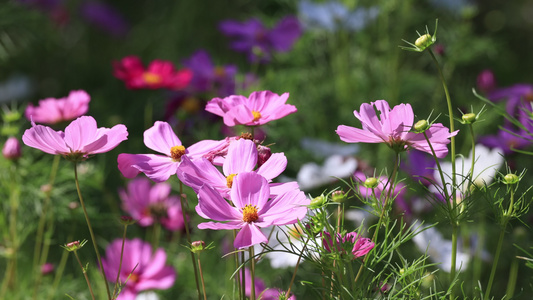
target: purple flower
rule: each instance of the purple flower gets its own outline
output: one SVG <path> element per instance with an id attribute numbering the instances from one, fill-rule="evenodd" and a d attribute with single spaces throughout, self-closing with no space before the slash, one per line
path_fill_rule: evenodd
<path id="1" fill-rule="evenodd" d="M 39 101 L 39 106 L 35 107 L 33 104 L 29 104 L 25 111 L 26 118 L 31 121 L 50 125 L 65 121 L 70 121 L 87 113 L 90 100 L 90 96 L 83 90 L 78 90 L 76 91 L 71 91 L 68 97 L 59 99 L 51 98 L 47 98 Z"/>
<path id="2" fill-rule="evenodd" d="M 343 125 L 338 126 L 336 132 L 343 141 L 351 143 L 365 142 L 366 143 L 385 143 L 397 152 L 403 151 L 413 148 L 429 153 L 432 153 L 428 143 L 422 133 L 411 132 L 414 120 L 414 114 L 410 104 L 401 104 L 396 106 L 391 110 L 388 103 L 384 100 L 378 100 L 375 102 L 362 104 L 359 112 L 354 111 L 355 116 L 362 124 L 362 129 L 352 127 Z M 434 150 L 437 157 L 442 158 L 446 156 L 448 152 L 447 145 L 450 141 L 449 138 L 456 135 L 458 131 L 450 133 L 448 128 L 439 123 L 435 123 L 425 132 Z M 377 111 L 380 113 L 378 117 Z"/>
<path id="3" fill-rule="evenodd" d="M 286 16 L 272 29 L 268 29 L 257 19 L 253 18 L 241 23 L 241 22 L 230 20 L 222 21 L 219 26 L 220 29 L 223 34 L 234 39 L 231 44 L 231 48 L 236 51 L 246 53 L 250 61 L 255 62 L 268 62 L 273 52 L 286 52 L 290 51 L 294 43 L 301 35 L 301 27 L 297 18 L 293 16 Z"/>
<path id="4" fill-rule="evenodd" d="M 240 95 L 234 95 L 224 98 L 215 98 L 208 102 L 205 110 L 224 118 L 224 124 L 227 126 L 243 125 L 254 126 L 262 125 L 274 120 L 280 119 L 297 111 L 294 105 L 285 104 L 290 94 L 286 93 L 279 95 L 270 91 L 263 91 L 259 92 L 252 92 L 248 98 Z"/>
<path id="5" fill-rule="evenodd" d="M 477 77 L 477 86 L 481 91 L 486 92 L 484 93 L 490 92 L 496 88 L 497 84 L 496 85 L 496 80 L 493 72 L 489 69 L 484 69 L 486 70 L 481 71 L 479 75 Z"/>
<path id="6" fill-rule="evenodd" d="M 524 130 L 512 130 L 508 128 L 500 129 L 496 135 L 489 135 L 480 137 L 478 141 L 482 144 L 492 149 L 494 148 L 498 148 L 503 150 L 505 155 L 513 154 L 513 149 L 523 149 L 531 145 L 533 141 L 533 137 Z"/>
<path id="7" fill-rule="evenodd" d="M 124 176 L 128 178 L 134 178 L 140 171 L 155 182 L 162 182 L 167 180 L 170 176 L 175 174 L 183 156 L 186 155 L 193 160 L 198 158 L 215 148 L 219 147 L 224 141 L 215 141 L 205 140 L 197 143 L 187 148 L 184 147 L 170 125 L 166 122 L 156 121 L 153 126 L 144 132 L 144 142 L 147 147 L 165 155 L 147 154 L 131 154 L 125 153 L 119 154 L 117 161 L 119 169 Z"/>
<path id="8" fill-rule="evenodd" d="M 22 138 L 23 142 L 28 146 L 35 148 L 47 153 L 57 155 L 62 155 L 69 159 L 75 160 L 86 159 L 89 155 L 107 152 L 113 149 L 121 142 L 127 139 L 128 133 L 126 127 L 121 124 L 117 125 L 112 128 L 98 128 L 95 119 L 90 116 L 82 116 L 72 122 L 66 127 L 65 132 L 59 131 L 55 131 L 49 127 L 32 123 L 32 128 L 26 130 Z"/>
<path id="9" fill-rule="evenodd" d="M 207 52 L 203 50 L 200 50 L 196 52 L 188 59 L 183 62 L 184 66 L 193 72 L 194 75 L 190 84 L 194 93 L 197 93 L 213 91 L 218 97 L 225 97 L 235 93 L 235 84 L 236 86 L 235 78 L 237 71 L 237 67 L 233 65 L 221 66 L 214 66 Z"/>
<path id="10" fill-rule="evenodd" d="M 175 231 L 184 228 L 184 222 L 179 200 L 177 196 L 170 196 L 171 188 L 170 184 L 164 183 L 159 183 L 152 186 L 151 181 L 146 178 L 137 178 L 129 182 L 126 190 L 123 189 L 118 192 L 123 202 L 123 209 L 129 213 L 142 227 L 151 226 L 155 222 L 160 222 L 166 229 Z"/>
<path id="11" fill-rule="evenodd" d="M 21 147 L 20 143 L 18 139 L 14 137 L 9 137 L 6 141 L 2 149 L 2 155 L 7 159 L 12 160 L 16 160 L 21 157 Z"/>
<path id="12" fill-rule="evenodd" d="M 234 240 L 234 247 L 240 249 L 249 247 L 253 245 L 269 241 L 260 229 L 268 226 L 293 224 L 304 218 L 307 212 L 307 206 L 310 202 L 300 190 L 292 190 L 280 195 L 269 201 L 270 189 L 268 182 L 264 177 L 254 172 L 244 172 L 235 177 L 230 195 L 234 206 L 230 205 L 215 189 L 208 185 L 203 185 L 198 194 L 198 204 L 196 208 L 197 213 L 204 218 L 208 218 L 219 222 L 210 222 L 198 224 L 198 229 L 211 229 L 215 230 L 234 229 L 241 229 Z"/>
<path id="13" fill-rule="evenodd" d="M 433 157 L 427 153 L 413 149 L 413 150 L 407 152 L 408 157 L 406 162 L 401 164 L 402 169 L 412 176 L 415 181 L 419 181 L 426 186 L 429 186 L 434 180 L 433 174 L 436 167 L 436 163 Z"/>
<path id="14" fill-rule="evenodd" d="M 526 118 L 526 120 L 530 120 L 530 119 L 527 113 L 532 113 L 531 101 L 533 100 L 533 85 L 527 84 L 517 84 L 510 87 L 502 88 L 494 90 L 488 94 L 488 99 L 495 102 L 499 102 L 503 100 L 507 100 L 506 106 L 506 110 L 508 114 L 514 117 L 519 118 Z M 530 124 L 525 124 L 532 132 L 533 126 Z"/>
<path id="15" fill-rule="evenodd" d="M 117 277 L 120 268 L 119 282 L 124 285 L 119 295 L 116 300 L 134 300 L 139 292 L 147 290 L 158 289 L 162 290 L 170 288 L 174 284 L 176 277 L 176 273 L 172 266 L 166 266 L 166 253 L 162 248 L 158 248 L 154 253 L 151 245 L 139 239 L 127 240 L 124 241 L 124 249 L 122 262 L 122 266 L 119 267 L 121 259 L 122 245 L 122 239 L 116 239 L 106 247 L 106 255 L 102 259 L 102 263 L 107 278 L 114 281 Z"/>
<path id="16" fill-rule="evenodd" d="M 80 12 L 82 17 L 89 23 L 115 36 L 122 36 L 126 34 L 129 28 L 128 24 L 124 19 L 120 12 L 115 9 L 106 3 L 94 1 L 85 1 L 80 6 Z"/>

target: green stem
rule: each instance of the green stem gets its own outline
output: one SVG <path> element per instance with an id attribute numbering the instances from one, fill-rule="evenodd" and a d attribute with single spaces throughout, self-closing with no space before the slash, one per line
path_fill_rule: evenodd
<path id="1" fill-rule="evenodd" d="M 83 209 L 84 214 L 88 227 L 95 252 L 97 256 L 98 261 L 104 283 L 109 300 L 112 300 L 111 295 L 109 287 L 107 283 L 107 280 L 103 266 L 97 243 L 89 218 L 83 199 L 80 188 L 79 183 L 77 171 L 77 164 L 78 163 L 74 162 L 74 167 L 75 181 L 77 192 L 79 197 L 80 203 Z"/>
<path id="2" fill-rule="evenodd" d="M 301 259 L 309 241 L 311 237 L 309 236 L 304 244 L 304 245 L 300 254 L 296 265 L 293 274 L 292 278 L 287 291 L 286 294 L 286 298 L 288 299 L 290 295 L 291 288 L 294 282 L 297 272 Z"/>
<path id="3" fill-rule="evenodd" d="M 235 279 L 236 279 L 238 288 L 239 295 L 238 299 L 242 299 L 244 297 L 243 295 L 244 293 L 241 287 L 241 285 L 240 272 L 237 272 Z M 236 248 L 234 248 L 235 267 L 236 270 L 239 266 L 239 254 Z M 233 233 L 233 240 L 235 240 L 237 233 L 237 232 L 234 228 Z"/>
<path id="4" fill-rule="evenodd" d="M 94 294 L 88 277 L 87 274 L 86 270 L 83 266 L 81 262 L 77 253 L 77 251 L 73 251 L 75 255 L 76 259 L 79 264 L 79 265 L 82 270 L 84 276 L 86 280 L 90 293 L 93 300 L 95 300 Z"/>
<path id="5" fill-rule="evenodd" d="M 469 128 L 471 136 L 472 148 L 472 158 L 470 174 L 470 178 L 472 181 L 473 183 L 475 180 L 474 176 L 473 178 L 476 158 L 475 153 L 475 137 L 474 133 L 473 126 L 472 124 L 469 124 Z"/>
<path id="6" fill-rule="evenodd" d="M 119 264 L 119 266 L 115 283 L 113 291 L 113 299 L 115 299 L 118 287 L 119 287 L 120 282 L 120 276 L 122 265 L 123 260 L 124 248 L 127 230 L 128 224 L 124 225 L 124 229 L 122 242 L 120 259 Z"/>
<path id="7" fill-rule="evenodd" d="M 518 259 L 514 258 L 513 258 L 509 273 L 509 279 L 506 292 L 506 296 L 508 299 L 512 299 L 513 297 L 516 285 L 519 267 Z"/>
<path id="8" fill-rule="evenodd" d="M 52 286 L 52 288 L 49 293 L 47 298 L 45 299 L 49 300 L 53 298 L 61 280 L 66 264 L 68 256 L 69 252 L 71 251 L 63 251 L 63 253 L 60 260 Z M 72 230 L 67 239 L 69 241 L 73 240 L 74 233 L 76 225 L 75 227 L 75 225 L 70 229 Z"/>
<path id="9" fill-rule="evenodd" d="M 201 264 L 200 257 L 200 253 L 198 253 L 198 265 L 199 271 L 202 287 L 203 294 L 204 298 L 204 300 L 206 300 L 206 292 L 204 280 Z"/>
<path id="10" fill-rule="evenodd" d="M 179 192 L 181 208 L 183 216 L 185 230 L 188 243 L 189 247 L 192 243 L 192 241 L 190 236 L 189 227 L 187 219 L 187 212 L 186 208 L 185 197 L 183 197 L 183 185 L 181 181 L 180 182 L 180 194 Z M 199 283 L 198 276 L 198 272 L 196 264 L 195 254 L 191 251 L 189 251 L 191 256 L 191 259 L 193 267 L 196 286 L 198 299 L 201 300 L 200 284 Z"/>
<path id="11" fill-rule="evenodd" d="M 451 209 L 454 207 L 450 205 L 450 200 L 451 198 L 447 190 L 445 177 L 440 164 L 433 147 L 426 133 L 424 131 L 424 136 L 426 140 L 427 141 L 433 156 L 434 157 L 438 172 L 441 179 L 444 194 L 446 203 L 447 206 Z"/>
<path id="12" fill-rule="evenodd" d="M 399 158 L 400 154 L 396 153 L 393 171 L 389 179 L 388 184 L 390 184 L 388 193 L 385 199 L 379 219 L 372 240 L 375 244 L 377 241 L 378 233 L 382 224 L 385 212 L 388 208 L 388 203 L 389 199 L 393 193 L 395 185 L 396 176 L 398 168 Z M 362 270 L 365 264 L 363 263 L 360 267 L 356 276 L 354 283 L 356 283 L 362 273 Z M 378 198 L 378 205 L 380 200 Z M 374 192 L 373 190 L 374 198 L 375 196 Z M 387 185 L 383 188 L 385 189 Z"/>
<path id="13" fill-rule="evenodd" d="M 245 300 L 246 300 L 246 288 L 245 290 L 246 284 L 245 269 L 244 265 L 245 259 L 244 251 L 242 251 L 241 254 L 241 260 L 243 265 L 241 269 L 241 273 L 242 283 L 241 288 L 242 286 L 242 299 Z"/>
<path id="14" fill-rule="evenodd" d="M 486 300 L 490 299 L 490 294 L 491 290 L 499 259 L 503 243 L 503 241 L 505 233 L 505 229 L 507 222 L 505 222 L 501 229 L 498 241 L 497 248 L 493 263 L 492 262 L 492 267 L 491 272 L 484 299 Z"/>
<path id="15" fill-rule="evenodd" d="M 255 264 L 254 249 L 252 245 L 250 248 L 249 246 L 249 252 L 251 268 L 251 294 L 250 298 L 251 300 L 255 300 Z"/>
<path id="16" fill-rule="evenodd" d="M 158 247 L 161 234 L 161 225 L 157 220 L 153 225 L 152 243 L 152 247 L 155 251 Z"/>

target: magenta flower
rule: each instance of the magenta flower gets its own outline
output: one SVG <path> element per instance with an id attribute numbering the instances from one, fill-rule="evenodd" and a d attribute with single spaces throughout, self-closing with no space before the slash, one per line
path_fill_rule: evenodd
<path id="1" fill-rule="evenodd" d="M 32 123 L 32 127 L 26 130 L 22 138 L 23 142 L 28 146 L 35 148 L 47 153 L 57 155 L 62 155 L 71 160 L 82 160 L 87 158 L 93 154 L 103 153 L 111 150 L 116 147 L 119 143 L 127 139 L 128 133 L 126 128 L 123 124 L 116 125 L 112 128 L 98 128 L 95 119 L 90 116 L 82 116 L 73 121 L 65 128 L 65 132 L 59 131 L 55 131 L 49 127 Z"/>
<path id="2" fill-rule="evenodd" d="M 12 160 L 16 160 L 21 157 L 22 153 L 21 152 L 21 146 L 19 140 L 15 137 L 9 137 L 6 141 L 2 149 L 2 155 L 7 159 Z"/>
<path id="3" fill-rule="evenodd" d="M 141 60 L 136 56 L 128 56 L 117 62 L 113 62 L 114 76 L 119 79 L 124 81 L 128 89 L 159 89 L 164 88 L 174 90 L 180 90 L 188 86 L 191 80 L 193 75 L 191 71 L 187 69 L 176 70 L 174 65 L 171 61 L 156 60 L 152 61 L 146 69 Z"/>
<path id="4" fill-rule="evenodd" d="M 200 216 L 224 223 L 210 222 L 198 224 L 198 228 L 218 230 L 225 229 L 241 229 L 234 240 L 234 247 L 240 249 L 264 242 L 269 242 L 260 229 L 268 226 L 293 224 L 305 217 L 310 200 L 305 197 L 304 193 L 298 190 L 293 190 L 280 195 L 269 201 L 270 189 L 267 180 L 256 172 L 244 172 L 235 177 L 230 195 L 234 206 L 230 205 L 216 190 L 208 185 L 203 185 L 198 194 L 198 204 L 195 209 Z"/>
<path id="5" fill-rule="evenodd" d="M 119 195 L 123 202 L 123 209 L 129 213 L 137 222 L 140 225 L 144 227 L 152 225 L 155 222 L 160 222 L 166 228 L 173 231 L 183 229 L 184 225 L 183 216 L 180 205 L 178 196 L 170 196 L 171 188 L 170 184 L 163 183 L 159 183 L 152 186 L 151 181 L 146 178 L 136 178 L 128 183 L 127 190 L 121 189 Z"/>
<path id="6" fill-rule="evenodd" d="M 352 127 L 343 125 L 338 126 L 336 132 L 343 141 L 351 143 L 365 142 L 366 143 L 385 143 L 390 147 L 399 152 L 414 148 L 431 154 L 432 153 L 428 143 L 422 133 L 411 132 L 414 120 L 414 114 L 410 104 L 401 104 L 396 106 L 391 110 L 388 103 L 384 100 L 378 100 L 375 102 L 369 103 L 363 103 L 360 108 L 360 112 L 354 111 L 354 116 L 362 122 L 362 129 Z M 456 135 L 458 131 L 450 133 L 448 128 L 439 123 L 435 123 L 425 132 L 429 139 L 437 157 L 442 158 L 449 152 L 446 145 L 450 142 L 449 138 Z M 376 113 L 376 110 L 380 112 L 379 117 Z"/>
<path id="7" fill-rule="evenodd" d="M 235 78 L 237 71 L 236 65 L 216 66 L 214 65 L 208 53 L 204 50 L 200 50 L 196 52 L 189 58 L 183 62 L 184 66 L 191 70 L 194 74 L 190 85 L 192 92 L 196 93 L 209 92 L 209 91 L 213 92 L 220 97 L 225 97 L 234 94 L 236 85 Z"/>
<path id="8" fill-rule="evenodd" d="M 223 117 L 225 125 L 229 126 L 242 125 L 254 126 L 266 124 L 270 121 L 279 119 L 297 111 L 296 107 L 292 105 L 286 104 L 289 94 L 285 93 L 280 96 L 270 91 L 252 92 L 248 98 L 238 95 L 234 95 L 224 98 L 215 98 L 208 102 L 206 106 L 206 110 L 212 113 Z"/>
<path id="9" fill-rule="evenodd" d="M 118 168 L 125 177 L 130 178 L 134 178 L 139 172 L 143 173 L 155 182 L 162 182 L 167 180 L 170 176 L 175 174 L 183 156 L 186 155 L 193 160 L 199 158 L 213 149 L 220 146 L 225 141 L 217 141 L 205 140 L 197 143 L 187 148 L 183 146 L 180 140 L 173 131 L 171 126 L 167 122 L 155 121 L 154 126 L 144 131 L 144 142 L 147 147 L 165 155 L 147 154 L 131 154 L 123 153 L 118 155 Z"/>
<path id="10" fill-rule="evenodd" d="M 204 184 L 208 184 L 219 192 L 222 197 L 229 197 L 233 182 L 236 176 L 241 173 L 254 171 L 258 158 L 257 146 L 253 141 L 242 138 L 232 142 L 229 146 L 228 152 L 223 164 L 223 174 L 205 158 L 200 159 L 193 162 L 186 158 L 184 158 L 177 171 L 178 178 L 186 185 L 192 188 L 197 193 Z M 255 171 L 270 182 L 285 170 L 287 163 L 287 159 L 283 153 L 275 153 L 266 162 Z M 278 184 L 270 183 L 271 195 L 273 196 L 294 189 L 298 189 L 297 183 L 292 183 Z"/>
<path id="11" fill-rule="evenodd" d="M 78 90 L 76 91 L 71 91 L 68 97 L 58 99 L 52 98 L 48 98 L 39 101 L 39 106 L 36 107 L 31 104 L 29 104 L 25 111 L 25 115 L 28 120 L 38 123 L 42 123 L 50 125 L 65 121 L 70 121 L 87 113 L 90 100 L 90 96 L 83 90 Z"/>
<path id="12" fill-rule="evenodd" d="M 142 291 L 156 289 L 164 290 L 169 288 L 174 284 L 176 277 L 176 273 L 172 266 L 165 266 L 166 260 L 166 253 L 162 248 L 158 248 L 153 254 L 151 245 L 139 239 L 124 240 L 124 251 L 122 263 L 120 270 L 119 281 L 123 286 L 117 300 L 134 300 L 137 294 Z M 122 246 L 122 239 L 116 239 L 106 247 L 106 256 L 102 258 L 102 263 L 107 278 L 114 281 L 117 277 L 120 262 Z"/>
<path id="13" fill-rule="evenodd" d="M 324 247 L 328 252 L 332 252 L 332 249 L 337 248 L 337 251 L 343 254 L 347 254 L 349 250 L 353 259 L 360 257 L 365 255 L 373 249 L 375 245 L 370 239 L 361 237 L 355 232 L 346 233 L 345 235 L 341 235 L 340 233 L 336 233 L 335 244 L 335 248 L 329 232 L 323 232 L 322 236 L 323 238 L 323 243 Z"/>
<path id="14" fill-rule="evenodd" d="M 273 52 L 286 52 L 290 51 L 293 45 L 302 34 L 301 26 L 297 18 L 293 16 L 287 16 L 280 20 L 273 29 L 268 29 L 257 19 L 253 18 L 243 22 L 231 20 L 221 21 L 219 28 L 223 34 L 234 39 L 231 44 L 231 48 L 236 51 L 246 53 L 250 62 L 269 62 Z"/>

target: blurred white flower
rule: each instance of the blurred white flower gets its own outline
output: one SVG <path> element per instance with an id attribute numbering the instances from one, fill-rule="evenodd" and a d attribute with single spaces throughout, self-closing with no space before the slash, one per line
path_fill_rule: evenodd
<path id="1" fill-rule="evenodd" d="M 300 144 L 301 143 L 302 148 L 314 154 L 318 158 L 325 158 L 334 155 L 351 156 L 355 154 L 359 151 L 359 145 L 355 144 L 337 143 L 333 143 L 318 139 L 310 138 L 301 138 Z"/>
<path id="2" fill-rule="evenodd" d="M 472 167 L 472 151 L 467 159 L 461 156 L 457 157 L 455 162 L 456 170 L 456 183 L 459 188 L 459 192 L 465 193 L 467 192 L 471 182 L 479 186 L 491 183 L 493 180 L 496 173 L 504 163 L 503 150 L 496 148 L 491 150 L 483 145 L 479 144 L 475 146 L 475 154 L 476 158 L 474 164 L 474 171 L 471 179 L 467 180 Z M 452 177 L 452 166 L 451 162 L 442 162 L 441 167 L 447 182 L 450 182 Z M 436 169 L 434 175 L 437 179 L 437 183 L 440 183 L 440 175 Z"/>
<path id="3" fill-rule="evenodd" d="M 19 100 L 30 95 L 33 90 L 33 86 L 29 78 L 25 76 L 15 75 L 10 77 L 6 80 L 0 83 L 0 103 L 7 102 L 15 100 Z"/>
<path id="4" fill-rule="evenodd" d="M 154 292 L 143 292 L 145 293 L 138 294 L 135 298 L 135 300 L 159 300 L 159 299 L 158 295 Z"/>
<path id="5" fill-rule="evenodd" d="M 321 29 L 333 32 L 334 31 L 341 29 L 352 31 L 358 31 L 364 28 L 368 22 L 376 18 L 379 12 L 378 7 L 362 8 L 351 11 L 343 4 L 337 1 L 328 1 L 324 3 L 312 3 L 314 2 L 304 0 L 299 2 L 298 6 L 299 16 L 304 28 L 308 30 Z"/>
<path id="6" fill-rule="evenodd" d="M 353 175 L 357 167 L 357 161 L 355 158 L 338 155 L 333 155 L 326 159 L 322 167 L 315 163 L 305 163 L 300 169 L 297 175 L 297 181 L 301 190 L 307 190 L 322 186 L 333 182 L 339 178 L 346 178 Z"/>
<path id="7" fill-rule="evenodd" d="M 452 255 L 452 241 L 444 239 L 441 233 L 434 228 L 435 227 L 428 228 L 424 226 L 426 229 L 414 236 L 412 240 L 420 251 L 427 254 L 432 262 L 437 263 L 439 268 L 444 271 L 449 273 L 451 271 Z M 462 246 L 458 245 L 455 270 L 465 270 L 470 259 L 470 255 L 462 250 Z M 416 228 L 419 226 L 415 226 L 412 228 Z"/>
<path id="8" fill-rule="evenodd" d="M 300 253 L 305 245 L 305 241 L 303 238 L 303 231 L 297 223 L 293 225 L 281 226 L 277 226 L 273 229 L 272 234 L 269 240 L 268 245 L 274 249 L 275 251 L 264 254 L 270 261 L 272 268 L 276 268 L 295 267 L 298 261 Z M 268 232 L 264 231 L 265 235 L 269 235 L 272 228 L 267 228 Z M 263 250 L 259 244 L 259 247 L 255 249 L 256 253 Z M 286 248 L 287 248 L 296 253 L 288 253 Z M 310 251 L 308 247 L 306 251 Z"/>

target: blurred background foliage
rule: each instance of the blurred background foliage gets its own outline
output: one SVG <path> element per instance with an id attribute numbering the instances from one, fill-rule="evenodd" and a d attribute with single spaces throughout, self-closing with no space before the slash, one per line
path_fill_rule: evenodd
<path id="1" fill-rule="evenodd" d="M 164 120 L 166 102 L 176 96 L 176 92 L 153 90 L 129 90 L 114 76 L 112 63 L 130 55 L 136 55 L 146 64 L 155 59 L 169 60 L 182 68 L 184 60 L 200 49 L 206 49 L 215 65 L 236 65 L 238 69 L 236 93 L 246 95 L 255 90 L 270 90 L 278 94 L 290 92 L 289 103 L 299 108 L 297 113 L 265 127 L 266 144 L 273 144 L 273 152 L 285 152 L 288 158 L 287 176 L 295 178 L 301 164 L 318 160 L 311 149 L 302 149 L 301 138 L 308 137 L 339 143 L 335 130 L 338 125 L 360 126 L 352 112 L 364 102 L 385 99 L 392 105 L 410 102 L 418 119 L 440 115 L 438 122 L 447 124 L 447 109 L 441 84 L 429 55 L 403 51 L 397 46 L 405 45 L 402 39 L 412 42 L 428 27 L 431 33 L 438 18 L 437 46 L 435 50 L 449 85 L 454 106 L 465 112 L 479 111 L 483 105 L 472 93 L 478 74 L 485 69 L 493 70 L 499 86 L 533 82 L 533 62 L 531 38 L 533 34 L 533 1 L 397 0 L 340 0 L 349 9 L 378 7 L 376 19 L 367 20 L 361 28 L 332 30 L 306 28 L 289 53 L 276 53 L 268 64 L 249 63 L 245 56 L 229 49 L 229 39 L 218 30 L 219 21 L 230 19 L 241 21 L 256 17 L 270 27 L 286 15 L 302 16 L 296 0 L 178 1 L 108 1 L 96 16 L 86 13 L 89 1 L 73 0 L 5 0 L 0 3 L 0 98 L 3 107 L 17 107 L 22 111 L 27 103 L 50 97 L 62 98 L 72 90 L 83 89 L 91 95 L 89 115 L 95 116 L 99 126 L 110 127 L 121 122 L 128 127 L 129 139 L 111 152 L 86 161 L 82 176 L 83 190 L 92 210 L 93 222 L 104 244 L 121 234 L 114 217 L 121 214 L 117 189 L 126 183 L 116 167 L 117 153 L 147 153 L 141 134 L 156 120 Z M 52 245 L 67 241 L 74 231 L 76 238 L 87 234 L 81 211 L 68 209 L 69 202 L 77 202 L 69 163 L 62 160 L 52 199 L 56 218 Z M 41 185 L 47 182 L 52 157 L 26 147 L 23 151 L 32 155 L 20 159 L 20 168 L 27 171 L 20 175 L 26 189 L 22 194 L 28 236 L 35 228 L 34 220 L 40 212 Z M 188 144 L 204 139 L 221 139 L 225 137 L 220 119 L 177 114 L 184 123 L 184 118 L 195 118 L 194 126 L 177 134 Z M 378 170 L 391 166 L 393 155 L 386 145 L 360 145 L 358 156 Z M 184 294 L 183 299 L 194 296 L 193 282 L 185 275 L 191 271 L 182 252 L 173 264 L 179 266 L 177 285 L 168 295 Z M 502 118 L 494 113 L 487 113 L 481 126 L 475 127 L 478 135 L 494 133 L 502 123 Z M 290 275 L 289 271 L 265 279 L 283 288 Z M 458 151 L 468 156 L 470 145 L 465 134 L 459 136 Z M 50 260 L 58 261 L 63 252 L 51 246 Z M 21 120 L 16 124 L 19 138 L 30 123 Z M 242 83 L 250 72 L 257 80 L 243 88 Z M 131 230 L 132 235 L 149 236 L 150 229 Z M 168 235 L 175 251 L 184 242 Z M 518 279 L 529 294 L 529 276 Z M 214 290 L 218 283 L 215 275 L 207 283 Z M 531 157 L 526 157 L 520 166 L 531 167 Z M 64 290 L 82 290 L 82 283 L 72 289 L 70 282 Z M 212 254 L 207 263 L 216 264 L 218 257 Z M 7 87 L 13 81 L 18 83 L 19 89 Z M 2 197 L 9 197 L 8 189 L 2 189 Z M 5 161 L 0 161 L 2 169 L 10 167 Z M 226 287 L 221 287 L 214 294 L 223 294 Z M 30 237 L 25 243 L 32 250 Z M 499 288 L 504 289 L 506 283 L 503 279 Z M 222 232 L 208 234 L 220 237 Z"/>

